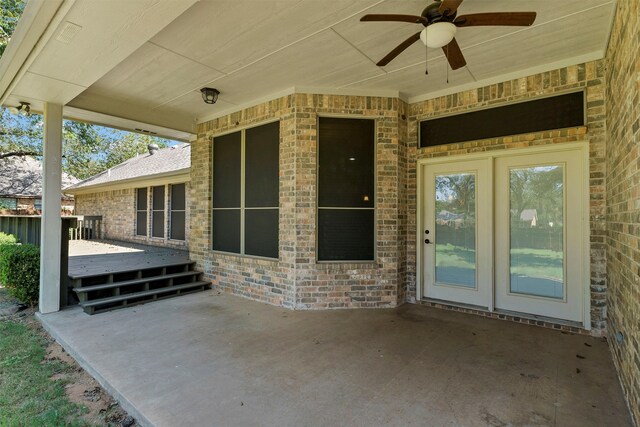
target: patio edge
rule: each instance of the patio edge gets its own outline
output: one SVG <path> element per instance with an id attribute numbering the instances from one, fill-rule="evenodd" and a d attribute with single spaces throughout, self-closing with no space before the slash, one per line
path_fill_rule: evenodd
<path id="1" fill-rule="evenodd" d="M 114 387 L 76 351 L 74 350 L 72 346 L 63 339 L 47 321 L 47 315 L 36 311 L 35 316 L 46 331 L 75 361 L 107 391 L 129 415 L 133 417 L 138 425 L 145 427 L 154 427 L 154 424 L 145 416 L 123 395 Z"/>

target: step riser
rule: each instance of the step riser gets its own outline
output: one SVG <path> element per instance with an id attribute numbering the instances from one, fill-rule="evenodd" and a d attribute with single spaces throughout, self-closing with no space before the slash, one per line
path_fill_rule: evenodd
<path id="1" fill-rule="evenodd" d="M 177 291 L 177 294 L 163 295 L 157 295 L 157 297 L 152 299 L 130 302 L 126 301 L 121 305 L 107 308 L 91 307 L 84 307 L 84 312 L 91 315 L 110 311 L 122 308 L 131 307 L 138 305 L 145 304 L 150 302 L 162 300 L 204 291 L 210 286 L 204 285 L 199 286 L 199 287 L 186 290 Z"/>
<path id="2" fill-rule="evenodd" d="M 70 277 L 76 294 L 85 312 L 89 314 L 94 314 L 168 298 L 205 290 L 210 287 L 210 283 L 201 281 L 202 272 L 194 271 L 195 262 L 185 262 L 124 271 L 110 272 L 81 277 Z"/>

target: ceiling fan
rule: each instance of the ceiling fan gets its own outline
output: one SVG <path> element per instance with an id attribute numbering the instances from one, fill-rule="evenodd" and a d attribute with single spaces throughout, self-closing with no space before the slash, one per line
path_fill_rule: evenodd
<path id="1" fill-rule="evenodd" d="M 487 26 L 531 26 L 536 18 L 536 12 L 506 12 L 480 13 L 457 16 L 458 8 L 463 0 L 435 0 L 432 4 L 428 5 L 419 16 L 398 14 L 369 14 L 364 16 L 359 20 L 364 22 L 377 21 L 406 22 L 418 24 L 422 24 L 425 28 L 406 39 L 379 61 L 376 65 L 385 66 L 415 42 L 420 39 L 426 46 L 432 48 L 442 48 L 452 69 L 456 70 L 466 65 L 466 61 L 458 44 L 454 38 L 458 27 Z"/>

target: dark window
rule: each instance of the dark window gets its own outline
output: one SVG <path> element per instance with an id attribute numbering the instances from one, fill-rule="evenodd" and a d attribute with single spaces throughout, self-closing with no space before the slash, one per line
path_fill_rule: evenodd
<path id="1" fill-rule="evenodd" d="M 278 258 L 279 178 L 279 121 L 214 138 L 213 144 L 213 249 L 228 252 L 273 258 Z"/>
<path id="2" fill-rule="evenodd" d="M 584 91 L 518 103 L 439 118 L 427 120 L 420 122 L 420 147 L 425 147 L 513 135 L 579 126 L 584 126 Z"/>
<path id="3" fill-rule="evenodd" d="M 147 188 L 138 188 L 136 192 L 136 235 L 146 236 L 148 231 L 147 228 Z"/>
<path id="4" fill-rule="evenodd" d="M 165 186 L 156 186 L 152 188 L 152 237 L 158 237 L 163 238 L 165 234 L 164 231 L 164 224 L 165 190 Z"/>
<path id="5" fill-rule="evenodd" d="M 318 134 L 319 138 L 318 147 L 318 261 L 363 261 L 374 260 L 375 224 L 375 126 L 374 120 L 364 119 L 320 118 Z"/>
<path id="6" fill-rule="evenodd" d="M 170 219 L 171 224 L 170 231 L 170 238 L 176 240 L 185 240 L 185 212 L 186 208 L 185 197 L 185 193 L 186 189 L 185 184 L 175 184 L 171 186 Z"/>

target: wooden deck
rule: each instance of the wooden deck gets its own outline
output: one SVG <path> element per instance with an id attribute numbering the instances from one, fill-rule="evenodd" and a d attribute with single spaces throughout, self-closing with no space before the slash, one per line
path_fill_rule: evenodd
<path id="1" fill-rule="evenodd" d="M 157 267 L 187 262 L 190 254 L 185 250 L 181 250 L 162 247 L 150 246 L 126 242 L 120 242 L 104 240 L 78 240 L 69 242 L 69 266 L 68 275 L 72 278 L 80 278 L 132 270 Z"/>

